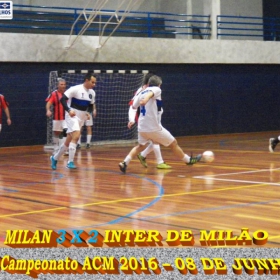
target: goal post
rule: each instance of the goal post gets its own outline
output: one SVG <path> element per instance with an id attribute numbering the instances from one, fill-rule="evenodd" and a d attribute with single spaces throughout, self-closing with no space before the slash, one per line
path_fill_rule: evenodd
<path id="1" fill-rule="evenodd" d="M 83 84 L 85 74 L 89 72 L 95 73 L 97 80 L 94 90 L 96 93 L 96 101 L 97 115 L 93 122 L 92 145 L 113 144 L 123 144 L 136 141 L 137 137 L 137 128 L 136 124 L 132 129 L 127 129 L 129 102 L 132 98 L 135 92 L 142 84 L 144 75 L 150 71 L 146 70 L 78 70 L 69 70 L 65 71 L 51 71 L 49 75 L 49 94 L 57 88 L 57 79 L 62 78 L 66 80 L 67 89 L 74 85 Z M 52 119 L 48 117 L 47 124 L 47 142 L 45 148 L 52 147 Z M 82 138 L 82 142 L 85 142 L 86 136 L 86 130 L 83 128 Z"/>

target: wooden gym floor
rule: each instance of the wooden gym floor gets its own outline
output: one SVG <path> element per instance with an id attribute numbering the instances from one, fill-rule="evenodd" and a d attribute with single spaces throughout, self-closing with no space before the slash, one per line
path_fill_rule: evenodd
<path id="1" fill-rule="evenodd" d="M 51 152 L 44 151 L 43 146 L 1 148 L 0 191 L 1 196 L 0 211 L 0 247 L 5 247 L 4 242 L 6 230 L 22 229 L 37 230 L 49 229 L 56 230 L 65 229 L 70 232 L 74 229 L 84 229 L 87 233 L 94 228 L 103 234 L 105 229 L 157 229 L 164 235 L 165 231 L 172 229 L 176 230 L 189 229 L 193 231 L 196 241 L 195 246 L 199 246 L 199 230 L 233 230 L 235 235 L 240 235 L 241 228 L 248 227 L 251 233 L 260 229 L 268 231 L 269 240 L 265 247 L 280 247 L 280 222 L 279 218 L 280 196 L 280 144 L 272 155 L 268 150 L 268 138 L 277 136 L 279 132 L 262 132 L 256 133 L 186 137 L 176 138 L 186 154 L 199 153 L 211 149 L 215 154 L 215 160 L 212 164 L 199 163 L 189 167 L 175 158 L 169 149 L 162 148 L 162 154 L 165 161 L 173 167 L 169 170 L 157 170 L 153 152 L 147 158 L 148 166 L 146 170 L 135 158 L 130 164 L 125 175 L 119 171 L 118 163 L 122 161 L 133 145 L 114 145 L 92 146 L 90 150 L 83 148 L 77 151 L 75 162 L 78 167 L 77 171 L 66 169 L 67 156 L 59 160 L 57 171 L 51 170 L 49 158 Z"/>

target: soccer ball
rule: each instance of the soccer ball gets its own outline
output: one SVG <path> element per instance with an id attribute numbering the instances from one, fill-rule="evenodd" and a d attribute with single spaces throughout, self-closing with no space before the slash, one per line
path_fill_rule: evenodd
<path id="1" fill-rule="evenodd" d="M 214 153 L 211 151 L 205 151 L 204 153 L 203 151 L 202 157 L 204 161 L 209 163 L 213 161 L 214 161 Z"/>

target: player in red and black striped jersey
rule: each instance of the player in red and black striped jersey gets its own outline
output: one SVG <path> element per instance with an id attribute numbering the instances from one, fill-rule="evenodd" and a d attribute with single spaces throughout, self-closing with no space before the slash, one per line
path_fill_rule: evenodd
<path id="1" fill-rule="evenodd" d="M 58 150 L 59 146 L 63 144 L 65 140 L 64 138 L 63 140 L 63 130 L 68 128 L 67 127 L 65 121 L 65 111 L 61 103 L 60 104 L 60 100 L 66 90 L 66 81 L 63 79 L 59 79 L 58 82 L 57 86 L 57 90 L 56 90 L 49 95 L 46 100 L 46 116 L 49 117 L 53 116 L 53 135 L 54 151 Z M 53 113 L 51 110 L 51 106 L 53 106 Z"/>
<path id="2" fill-rule="evenodd" d="M 11 125 L 12 122 L 11 121 L 9 107 L 8 109 L 9 104 L 6 100 L 4 96 L 5 95 L 0 94 L 0 132 L 2 129 L 2 112 L 4 111 L 6 115 L 7 119 L 7 124 L 10 125 Z"/>

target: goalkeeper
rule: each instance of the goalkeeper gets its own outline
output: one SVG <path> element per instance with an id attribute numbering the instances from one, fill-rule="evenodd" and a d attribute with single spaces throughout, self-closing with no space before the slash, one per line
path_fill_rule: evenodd
<path id="1" fill-rule="evenodd" d="M 143 151 L 137 155 L 138 158 L 142 165 L 147 168 L 148 166 L 146 162 L 146 156 L 153 150 L 156 157 L 157 163 L 157 168 L 160 169 L 169 169 L 172 167 L 171 166 L 165 163 L 163 159 L 161 153 L 160 146 L 159 144 L 155 144 L 151 142 L 144 151 Z M 139 114 L 139 107 L 138 110 L 134 109 L 132 105 L 134 100 L 142 91 L 148 87 L 148 82 L 150 78 L 150 77 L 154 75 L 153 73 L 149 73 L 144 76 L 144 77 L 142 86 L 137 90 L 133 98 L 129 103 L 130 107 L 129 108 L 129 118 L 128 127 L 129 129 L 137 122 Z M 164 111 L 161 107 L 158 113 L 159 122 L 161 120 L 161 116 L 163 112 Z"/>

